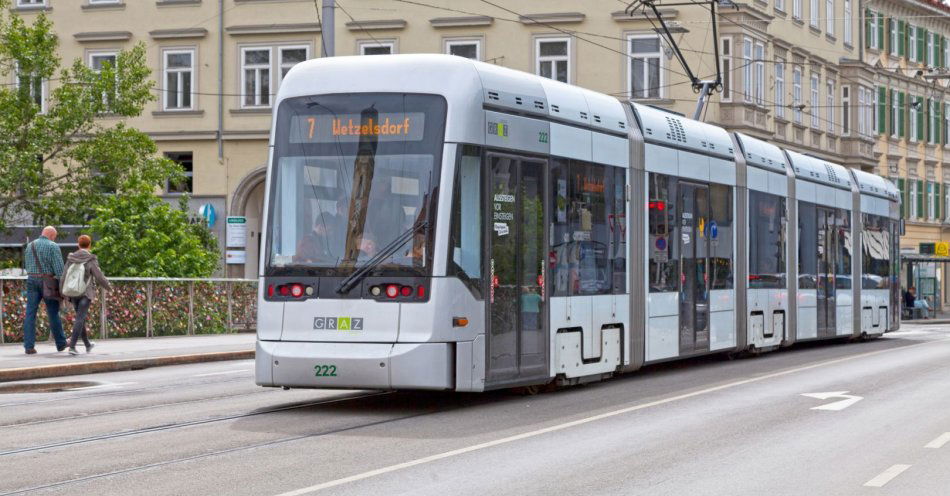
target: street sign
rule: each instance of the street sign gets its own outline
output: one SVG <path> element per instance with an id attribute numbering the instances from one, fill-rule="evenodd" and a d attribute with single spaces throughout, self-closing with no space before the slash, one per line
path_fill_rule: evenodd
<path id="1" fill-rule="evenodd" d="M 843 398 L 842 400 L 810 408 L 813 410 L 819 410 L 840 411 L 858 402 L 863 399 L 863 397 L 846 394 L 850 391 L 840 391 L 838 392 L 808 393 L 803 393 L 802 396 L 804 396 L 824 400 L 835 398 Z"/>
<path id="2" fill-rule="evenodd" d="M 937 242 L 935 245 L 935 255 L 942 256 L 950 256 L 950 242 Z"/>
<path id="3" fill-rule="evenodd" d="M 226 248 L 246 248 L 247 244 L 247 219 L 243 216 L 228 216 L 226 222 Z"/>
<path id="4" fill-rule="evenodd" d="M 216 221 L 216 212 L 214 206 L 210 203 L 206 203 L 199 208 L 199 213 L 206 221 L 209 228 L 213 227 Z"/>

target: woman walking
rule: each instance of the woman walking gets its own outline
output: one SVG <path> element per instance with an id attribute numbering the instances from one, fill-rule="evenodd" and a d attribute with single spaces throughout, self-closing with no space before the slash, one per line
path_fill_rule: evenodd
<path id="1" fill-rule="evenodd" d="M 107 290 L 111 289 L 110 283 L 101 272 L 96 255 L 89 251 L 92 241 L 88 235 L 81 235 L 78 239 L 79 249 L 68 255 L 66 265 L 63 272 L 65 276 L 61 278 L 61 290 L 74 306 L 76 313 L 73 329 L 68 344 L 69 354 L 78 355 L 76 348 L 77 341 L 81 336 L 88 354 L 92 349 L 95 343 L 90 342 L 87 336 L 85 326 L 89 308 L 97 293 L 96 282 Z"/>

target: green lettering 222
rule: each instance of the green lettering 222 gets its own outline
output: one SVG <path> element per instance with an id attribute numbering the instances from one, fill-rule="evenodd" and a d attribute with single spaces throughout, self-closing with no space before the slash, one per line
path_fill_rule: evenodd
<path id="1" fill-rule="evenodd" d="M 316 377 L 337 377 L 337 367 L 334 365 L 316 365 L 314 368 Z"/>

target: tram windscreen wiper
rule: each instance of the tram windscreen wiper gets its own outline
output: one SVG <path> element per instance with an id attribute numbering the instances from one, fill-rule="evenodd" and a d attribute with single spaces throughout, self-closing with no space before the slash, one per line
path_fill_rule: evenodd
<path id="1" fill-rule="evenodd" d="M 343 294 L 348 292 L 372 270 L 392 255 L 414 235 L 419 229 L 427 229 L 428 225 L 427 219 L 416 223 L 381 249 L 379 253 L 370 259 L 356 270 L 351 275 L 344 279 L 336 289 L 336 293 Z"/>

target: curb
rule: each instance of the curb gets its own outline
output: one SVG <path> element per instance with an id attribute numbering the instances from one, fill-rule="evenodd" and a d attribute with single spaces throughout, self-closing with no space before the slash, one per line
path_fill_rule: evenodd
<path id="1" fill-rule="evenodd" d="M 252 359 L 256 356 L 253 349 L 243 351 L 217 352 L 183 355 L 115 360 L 108 360 L 80 363 L 6 369 L 0 369 L 0 382 L 5 382 L 53 377 L 120 371 L 137 370 L 153 367 L 233 360 Z"/>

